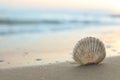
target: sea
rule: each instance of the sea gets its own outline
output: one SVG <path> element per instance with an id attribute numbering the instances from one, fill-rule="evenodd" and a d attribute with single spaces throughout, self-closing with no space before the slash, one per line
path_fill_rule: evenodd
<path id="1" fill-rule="evenodd" d="M 0 68 L 11 68 L 28 66 L 45 65 L 54 63 L 67 62 L 75 62 L 72 58 L 72 52 L 75 45 L 79 40 L 85 37 L 89 37 L 90 36 L 98 38 L 105 44 L 107 55 L 106 57 L 112 57 L 119 56 L 120 54 L 120 36 L 119 38 L 120 32 L 120 15 L 110 12 L 102 10 L 33 10 L 31 9 L 27 10 L 23 9 L 25 10 L 19 9 L 21 10 L 11 9 L 0 9 Z"/>

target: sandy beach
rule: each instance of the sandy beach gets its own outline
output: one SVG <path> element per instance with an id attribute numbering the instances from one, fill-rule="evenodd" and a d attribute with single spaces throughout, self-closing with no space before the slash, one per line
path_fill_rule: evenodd
<path id="1" fill-rule="evenodd" d="M 120 9 L 119 0 L 86 0 L 68 0 L 70 1 L 64 0 L 0 0 L 0 58 L 0 80 L 120 80 L 120 22 Z M 95 65 L 89 65 L 83 66 L 74 62 L 73 58 L 76 60 L 73 55 L 81 57 L 81 52 L 83 57 L 81 58 L 86 58 L 90 62 L 94 61 L 94 56 L 90 56 L 95 53 L 93 52 L 95 51 L 97 55 L 95 55 L 95 59 L 99 58 L 95 62 L 101 61 L 102 57 L 106 56 L 102 63 Z M 90 39 L 83 41 L 85 37 L 93 37 L 98 38 L 95 40 Z M 77 46 L 79 50 L 76 50 L 76 43 L 80 46 Z M 80 55 L 76 55 L 75 52 L 80 52 Z M 81 46 L 81 42 L 86 47 Z M 86 53 L 90 53 L 90 55 L 86 56 Z M 102 41 L 102 45 L 98 43 Z M 82 41 L 79 40 L 83 39 Z M 96 40 L 99 39 L 100 41 Z M 106 55 L 103 54 L 106 53 Z M 84 55 L 85 52 L 85 57 Z"/>
<path id="2" fill-rule="evenodd" d="M 116 56 L 118 57 L 114 57 L 106 58 L 101 64 L 97 65 L 81 66 L 80 65 L 67 62 L 61 63 L 52 64 L 39 66 L 23 67 L 8 69 L 1 69 L 0 72 L 0 80 L 119 80 L 120 72 L 120 56 Z"/>

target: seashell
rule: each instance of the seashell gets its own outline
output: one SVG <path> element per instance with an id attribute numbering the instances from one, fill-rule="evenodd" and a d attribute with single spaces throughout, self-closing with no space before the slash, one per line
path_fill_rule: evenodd
<path id="1" fill-rule="evenodd" d="M 79 41 L 78 42 L 74 48 L 73 53 L 73 58 L 76 62 L 81 64 L 82 65 L 93 64 L 97 64 L 101 62 L 102 60 L 103 62 L 104 57 L 105 59 L 106 53 L 105 47 L 103 43 L 103 42 L 98 39 L 94 37 L 87 37 L 85 38 L 84 38 Z"/>

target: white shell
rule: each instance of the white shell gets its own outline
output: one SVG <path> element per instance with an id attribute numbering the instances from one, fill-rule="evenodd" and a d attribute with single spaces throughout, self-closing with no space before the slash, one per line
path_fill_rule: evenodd
<path id="1" fill-rule="evenodd" d="M 73 53 L 73 59 L 77 62 L 83 65 L 90 64 L 98 64 L 99 63 L 105 58 L 106 54 L 105 48 L 103 43 L 98 39 L 93 37 L 88 37 L 84 38 L 79 41 L 78 42 L 74 48 Z"/>

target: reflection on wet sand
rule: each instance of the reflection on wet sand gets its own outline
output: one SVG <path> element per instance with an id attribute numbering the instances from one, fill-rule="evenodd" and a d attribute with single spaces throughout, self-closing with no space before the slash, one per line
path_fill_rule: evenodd
<path id="1" fill-rule="evenodd" d="M 119 38 L 120 32 L 119 33 L 120 28 L 118 25 L 118 27 L 110 26 L 112 27 L 94 27 L 89 29 L 77 30 L 72 30 L 57 32 L 48 33 L 44 34 L 28 34 L 22 35 L 24 34 L 17 36 L 18 35 L 10 36 L 1 36 L 0 39 L 0 60 L 0 68 L 6 68 L 24 66 L 37 65 L 41 65 L 50 63 L 63 62 L 68 61 L 72 61 L 72 52 L 73 48 L 77 41 L 84 37 L 89 36 L 93 36 L 101 39 L 105 44 L 107 53 L 107 57 L 120 55 L 120 48 L 119 50 L 120 44 L 120 36 Z"/>

